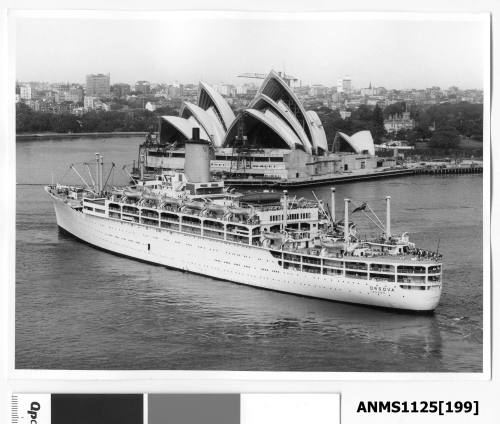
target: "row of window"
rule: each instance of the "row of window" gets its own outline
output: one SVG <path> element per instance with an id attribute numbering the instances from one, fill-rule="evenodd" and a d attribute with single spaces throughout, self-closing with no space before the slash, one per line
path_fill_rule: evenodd
<path id="1" fill-rule="evenodd" d="M 311 219 L 311 213 L 289 213 L 287 219 L 290 220 L 307 219 Z M 283 214 L 277 214 L 275 215 L 270 215 L 270 221 L 274 222 L 277 221 L 281 221 L 285 218 Z"/>
<path id="2" fill-rule="evenodd" d="M 105 210 L 98 208 L 93 208 L 88 206 L 84 206 L 84 209 L 92 212 L 96 212 L 98 213 L 105 214 Z"/>
<path id="3" fill-rule="evenodd" d="M 318 263 L 314 261 L 305 261 L 306 257 L 304 257 L 302 268 L 300 264 L 283 261 L 278 261 L 279 265 L 286 269 L 293 269 L 310 273 L 321 273 L 321 267 L 313 264 Z M 377 274 L 370 274 L 370 278 L 373 280 L 395 282 L 395 274 L 383 274 L 379 273 Z M 346 269 L 345 274 L 347 277 L 364 279 L 368 279 L 368 273 L 366 272 Z M 398 282 L 421 283 L 421 284 L 425 283 L 425 277 L 414 278 L 412 279 L 402 276 L 398 276 Z M 342 269 L 332 269 L 324 267 L 323 270 L 323 274 L 335 274 L 339 275 L 343 273 Z M 439 282 L 439 276 L 429 277 L 429 282 Z M 310 260 L 315 258 L 306 258 Z M 277 257 L 274 253 L 273 256 Z"/>
<path id="4" fill-rule="evenodd" d="M 344 264 L 347 269 L 356 270 L 368 270 L 368 264 L 361 262 L 345 262 L 337 260 L 327 259 L 323 259 L 323 265 L 330 267 L 344 268 Z M 283 253 L 283 259 L 291 261 L 315 264 L 321 264 L 321 259 L 319 258 L 297 255 L 279 251 L 271 251 L 272 255 L 277 258 L 280 258 Z M 385 272 L 394 273 L 396 268 L 392 265 L 370 264 L 370 272 L 382 273 Z M 418 274 L 417 273 L 425 274 L 425 267 L 417 266 L 413 268 L 408 266 L 398 266 L 398 273 Z M 429 273 L 439 273 L 441 270 L 440 266 L 429 267 Z M 440 278 L 438 275 L 431 278 L 438 281 Z M 410 270 L 414 268 L 414 272 Z"/>
<path id="5" fill-rule="evenodd" d="M 243 161 L 254 162 L 283 162 L 283 157 L 260 157 L 256 156 L 252 157 L 246 157 L 228 156 L 216 155 L 215 159 L 217 160 L 226 161 L 236 161 L 239 159 L 240 161 L 245 160 Z"/>

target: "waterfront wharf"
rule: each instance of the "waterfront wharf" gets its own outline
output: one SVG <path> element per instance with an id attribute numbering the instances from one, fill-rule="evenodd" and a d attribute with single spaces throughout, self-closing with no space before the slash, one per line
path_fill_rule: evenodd
<path id="1" fill-rule="evenodd" d="M 455 166 L 418 168 L 414 169 L 414 174 L 437 174 L 435 175 L 444 174 L 475 174 L 483 172 L 483 165 L 475 165 L 463 166 L 458 166 L 460 165 Z"/>
<path id="2" fill-rule="evenodd" d="M 314 186 L 326 184 L 348 183 L 352 182 L 388 178 L 425 174 L 437 175 L 452 174 L 476 174 L 484 172 L 482 164 L 472 164 L 464 166 L 465 165 L 432 166 L 426 165 L 374 171 L 369 171 L 361 173 L 349 173 L 322 175 L 285 180 L 281 180 L 261 178 L 226 178 L 225 181 L 227 185 L 238 187 L 263 187 L 286 188 L 297 188 Z"/>

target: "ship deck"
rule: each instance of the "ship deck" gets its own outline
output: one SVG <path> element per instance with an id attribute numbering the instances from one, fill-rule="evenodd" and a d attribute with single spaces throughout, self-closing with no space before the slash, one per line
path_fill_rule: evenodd
<path id="1" fill-rule="evenodd" d="M 380 254 L 369 256 L 362 256 L 344 255 L 336 256 L 335 254 L 327 255 L 320 255 L 319 252 L 316 253 L 311 250 L 319 250 L 317 249 L 298 249 L 296 250 L 283 250 L 283 253 L 305 255 L 324 258 L 325 259 L 333 259 L 344 260 L 353 262 L 357 261 L 367 263 L 379 263 L 381 262 L 402 265 L 408 264 L 409 265 L 413 265 L 416 263 L 426 265 L 437 264 L 441 262 L 440 260 L 416 255 L 396 255 Z"/>
<path id="2" fill-rule="evenodd" d="M 321 253 L 322 248 L 318 247 L 287 249 L 281 249 L 270 247 L 268 250 L 290 254 L 300 255 L 304 257 L 328 259 L 351 262 L 361 262 L 369 264 L 375 264 L 380 263 L 402 265 L 432 265 L 441 263 L 441 258 L 433 258 L 428 256 L 412 253 L 404 255 L 392 255 L 385 253 L 374 253 L 366 256 L 342 255 L 339 250 L 329 251 L 326 255 Z M 70 199 L 66 196 L 62 196 L 47 187 L 46 189 L 52 196 L 57 197 L 69 204 L 69 206 L 75 209 L 82 209 L 81 202 L 75 199 Z M 87 202 L 105 206 L 106 202 L 104 197 L 93 199 L 85 198 Z M 163 208 L 147 207 L 147 209 L 165 210 L 169 209 Z M 257 225 L 244 224 L 251 228 L 258 227 Z M 222 222 L 222 218 L 213 218 Z M 264 206 L 265 209 L 270 206 Z M 192 216 L 197 214 L 188 214 Z"/>

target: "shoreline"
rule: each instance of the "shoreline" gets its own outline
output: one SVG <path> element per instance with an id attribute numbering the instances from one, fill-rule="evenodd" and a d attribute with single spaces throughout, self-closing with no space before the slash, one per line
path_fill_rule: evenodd
<path id="1" fill-rule="evenodd" d="M 124 137 L 135 137 L 139 136 L 143 137 L 148 133 L 143 131 L 137 132 L 103 132 L 81 133 L 54 133 L 16 134 L 16 142 L 19 141 L 47 140 L 52 139 L 61 139 L 72 138 L 76 139 L 81 138 L 101 138 Z"/>

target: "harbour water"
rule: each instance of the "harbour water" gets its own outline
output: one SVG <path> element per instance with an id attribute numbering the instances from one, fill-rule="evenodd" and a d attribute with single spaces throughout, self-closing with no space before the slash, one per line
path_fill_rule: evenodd
<path id="1" fill-rule="evenodd" d="M 358 203 L 366 200 L 383 220 L 384 195 L 392 195 L 392 232 L 408 231 L 413 241 L 424 248 L 435 249 L 438 245 L 445 262 L 442 300 L 434 314 L 418 315 L 300 297 L 243 286 L 135 261 L 98 250 L 58 231 L 52 206 L 41 184 L 50 183 L 52 170 L 61 177 L 69 164 L 91 160 L 95 152 L 101 152 L 108 161 L 114 161 L 117 169 L 109 181 L 115 184 L 123 183 L 126 177 L 118 171 L 135 158 L 141 138 L 82 139 L 17 142 L 16 301 L 16 369 L 127 369 L 307 371 L 474 372 L 482 371 L 483 328 L 482 213 L 482 175 L 415 176 L 337 185 L 337 215 L 342 213 L 341 199 L 347 197 Z M 367 220 L 359 213 L 354 215 L 360 233 L 368 232 Z M 329 201 L 330 187 L 313 188 L 318 197 Z M 311 189 L 291 191 L 291 196 L 311 197 Z"/>

